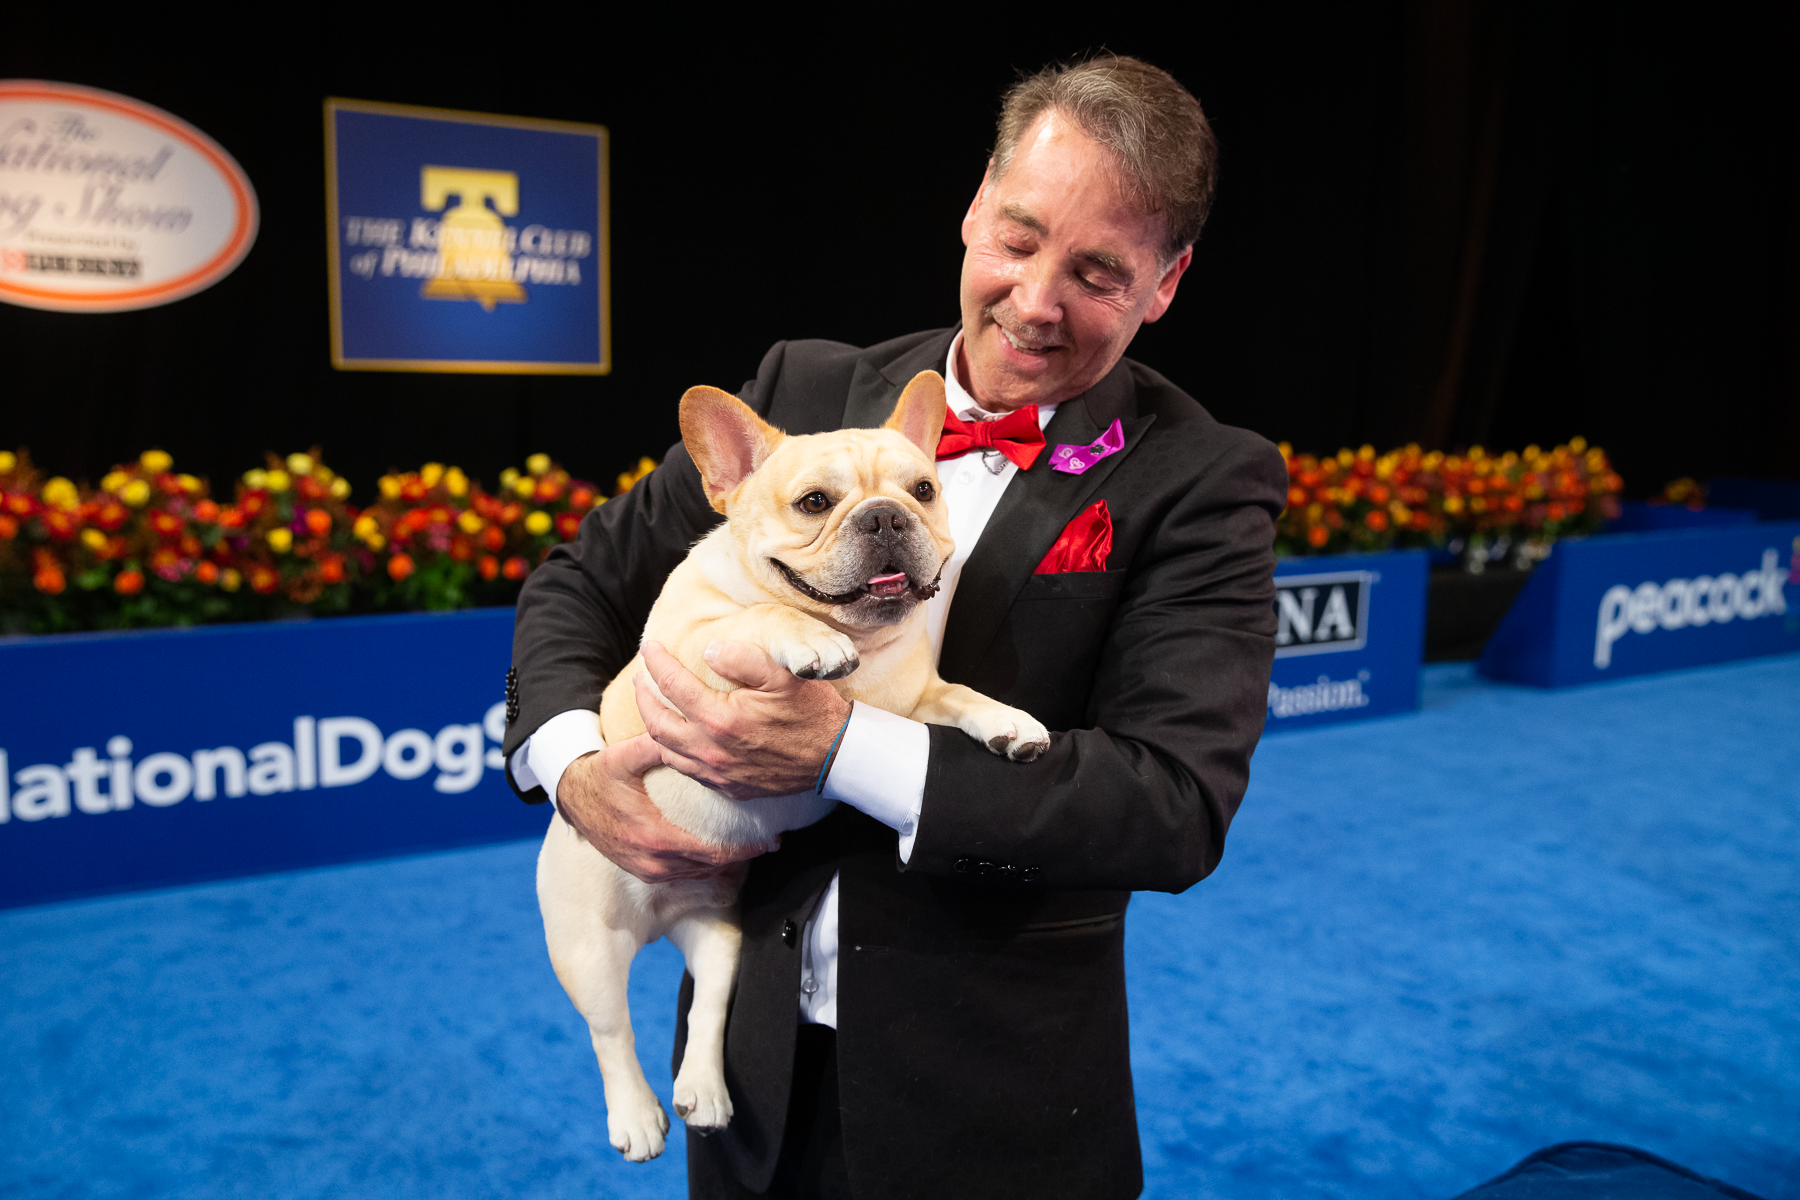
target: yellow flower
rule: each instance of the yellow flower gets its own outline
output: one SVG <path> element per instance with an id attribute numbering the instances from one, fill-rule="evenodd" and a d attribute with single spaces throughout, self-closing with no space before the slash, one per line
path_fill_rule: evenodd
<path id="1" fill-rule="evenodd" d="M 1292 459 L 1292 448 L 1291 443 L 1284 441 L 1278 444 L 1278 449 L 1285 461 Z"/>
<path id="2" fill-rule="evenodd" d="M 467 477 L 459 467 L 451 467 L 444 474 L 443 482 L 446 490 L 451 496 L 460 497 L 466 495 L 469 485 Z"/>
<path id="3" fill-rule="evenodd" d="M 0 474 L 10 473 L 16 468 L 17 458 L 12 452 L 0 451 Z"/>
<path id="4" fill-rule="evenodd" d="M 107 542 L 105 535 L 99 530 L 92 527 L 82 530 L 81 541 L 90 549 L 97 552 L 105 549 Z"/>
<path id="5" fill-rule="evenodd" d="M 391 474 L 382 476 L 378 481 L 378 487 L 381 495 L 384 499 L 391 500 L 398 499 L 401 493 L 402 484 L 400 479 Z"/>
<path id="6" fill-rule="evenodd" d="M 120 497 L 127 504 L 133 507 L 140 507 L 149 501 L 151 490 L 149 484 L 141 479 L 134 479 L 125 484 L 120 493 Z"/>
<path id="7" fill-rule="evenodd" d="M 503 470 L 499 478 L 499 481 L 502 489 L 511 488 L 519 477 L 519 472 L 514 468 L 509 467 Z"/>
<path id="8" fill-rule="evenodd" d="M 57 508 L 67 510 L 75 508 L 78 503 L 78 491 L 71 481 L 63 477 L 55 477 L 46 483 L 41 492 L 42 497 L 45 502 Z M 147 494 L 147 484 L 145 488 Z"/>
<path id="9" fill-rule="evenodd" d="M 1587 443 L 1585 438 L 1579 436 L 1572 439 L 1568 444 L 1569 450 L 1577 454 L 1583 453 L 1587 448 Z"/>
<path id="10" fill-rule="evenodd" d="M 1540 446 L 1535 443 L 1527 445 L 1523 452 L 1523 457 L 1527 460 L 1535 460 L 1542 457 L 1542 451 Z"/>
<path id="11" fill-rule="evenodd" d="M 386 545 L 386 540 L 384 536 L 378 532 L 369 535 L 364 539 L 370 550 L 378 552 Z"/>
<path id="12" fill-rule="evenodd" d="M 334 478 L 334 473 L 327 467 L 320 463 L 314 463 L 314 478 L 322 483 L 330 483 Z"/>
<path id="13" fill-rule="evenodd" d="M 276 493 L 286 492 L 292 483 L 286 471 L 277 469 L 266 473 L 266 485 L 269 490 Z"/>
<path id="14" fill-rule="evenodd" d="M 350 495 L 351 487 L 348 481 L 340 476 L 331 480 L 329 487 L 329 494 L 336 499 L 345 499 Z"/>
<path id="15" fill-rule="evenodd" d="M 1453 495 L 1445 497 L 1442 507 L 1444 511 L 1452 514 L 1459 513 L 1463 507 L 1463 502 L 1461 497 Z"/>
<path id="16" fill-rule="evenodd" d="M 524 524 L 527 531 L 533 535 L 542 535 L 548 532 L 552 525 L 552 519 L 548 513 L 541 510 L 537 510 L 530 513 L 525 519 Z"/>
<path id="17" fill-rule="evenodd" d="M 353 534 L 360 539 L 366 539 L 373 534 L 379 534 L 379 525 L 375 518 L 365 514 L 357 518 L 353 526 Z"/>
<path id="18" fill-rule="evenodd" d="M 201 490 L 203 485 L 198 478 L 190 474 L 181 474 L 176 478 L 183 490 L 191 494 L 196 494 Z"/>
<path id="19" fill-rule="evenodd" d="M 140 464 L 148 471 L 154 474 L 158 474 L 166 472 L 171 468 L 173 460 L 169 454 L 161 450 L 152 449 L 144 452 L 140 457 Z"/>
<path id="20" fill-rule="evenodd" d="M 241 586 L 242 580 L 241 572 L 233 568 L 226 568 L 220 575 L 219 584 L 226 592 L 235 592 Z"/>
<path id="21" fill-rule="evenodd" d="M 512 485 L 514 492 L 523 497 L 529 498 L 534 496 L 536 491 L 536 484 L 534 479 L 528 476 L 518 476 Z"/>
<path id="22" fill-rule="evenodd" d="M 314 468 L 314 460 L 308 455 L 301 453 L 291 453 L 285 461 L 289 472 L 295 476 L 308 476 Z"/>
<path id="23" fill-rule="evenodd" d="M 466 510 L 458 517 L 457 524 L 465 533 L 472 535 L 478 533 L 483 528 L 485 523 L 482 518 L 473 511 Z"/>
<path id="24" fill-rule="evenodd" d="M 551 464 L 550 457 L 542 452 L 528 456 L 526 463 L 527 472 L 535 476 L 542 476 L 550 470 Z"/>
<path id="25" fill-rule="evenodd" d="M 123 471 L 115 470 L 102 477 L 101 486 L 104 491 L 116 493 L 131 477 Z"/>
<path id="26" fill-rule="evenodd" d="M 243 480 L 244 484 L 253 490 L 262 490 L 268 486 L 268 472 L 260 468 L 254 468 L 244 473 Z"/>
<path id="27" fill-rule="evenodd" d="M 420 472 L 421 481 L 428 488 L 436 486 L 445 473 L 443 464 L 432 462 L 424 465 Z"/>
<path id="28" fill-rule="evenodd" d="M 1336 457 L 1339 464 L 1345 467 L 1351 466 L 1355 460 L 1355 454 L 1347 448 L 1341 449 Z"/>
<path id="29" fill-rule="evenodd" d="M 1470 497 L 1468 502 L 1471 512 L 1479 514 L 1488 508 L 1488 504 L 1485 498 L 1480 496 Z M 1446 508 L 1448 508 L 1448 502 L 1446 502 Z"/>
<path id="30" fill-rule="evenodd" d="M 278 553 L 285 553 L 290 550 L 293 540 L 293 533 L 285 527 L 276 527 L 268 531 L 266 539 L 270 547 Z"/>

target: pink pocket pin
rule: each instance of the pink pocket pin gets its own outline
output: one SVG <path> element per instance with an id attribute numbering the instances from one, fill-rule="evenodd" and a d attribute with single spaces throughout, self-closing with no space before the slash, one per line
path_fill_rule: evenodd
<path id="1" fill-rule="evenodd" d="M 1124 444 L 1121 420 L 1115 419 L 1098 440 L 1087 445 L 1058 444 L 1051 455 L 1051 465 L 1053 470 L 1079 475 L 1103 459 L 1121 450 Z"/>

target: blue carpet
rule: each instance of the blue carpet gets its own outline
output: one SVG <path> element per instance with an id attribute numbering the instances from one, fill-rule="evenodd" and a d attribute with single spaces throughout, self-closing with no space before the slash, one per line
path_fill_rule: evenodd
<path id="1" fill-rule="evenodd" d="M 1221 871 L 1184 897 L 1139 896 L 1128 924 L 1136 1077 L 1150 1197 L 1452 1197 L 1552 1141 L 1629 1142 L 1773 1200 L 1800 1196 L 1800 656 L 1552 693 L 1486 684 L 1460 666 L 1430 669 L 1422 714 L 1267 739 Z M 0 914 L 0 1193 L 9 1197 L 672 1197 L 684 1194 L 680 1148 L 646 1168 L 622 1164 L 606 1144 L 600 1084 L 584 1032 L 546 965 L 532 892 L 533 845 L 518 844 Z M 632 991 L 643 1057 L 666 1105 L 676 954 L 662 945 L 641 956 Z"/>

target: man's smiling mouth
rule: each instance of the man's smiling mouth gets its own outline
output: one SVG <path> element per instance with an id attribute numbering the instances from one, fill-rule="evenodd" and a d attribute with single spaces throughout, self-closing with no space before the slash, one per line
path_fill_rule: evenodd
<path id="1" fill-rule="evenodd" d="M 1011 347 L 1018 352 L 1039 356 L 1046 355 L 1061 346 L 1061 341 L 1048 341 L 1033 337 L 1024 339 L 996 321 L 996 326 Z"/>

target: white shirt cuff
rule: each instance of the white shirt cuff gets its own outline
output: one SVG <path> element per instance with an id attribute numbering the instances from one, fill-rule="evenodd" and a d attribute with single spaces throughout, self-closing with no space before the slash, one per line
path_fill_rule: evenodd
<path id="1" fill-rule="evenodd" d="M 557 715 L 541 725 L 511 757 L 513 781 L 525 792 L 541 784 L 554 804 L 561 776 L 571 763 L 585 754 L 606 749 L 600 730 L 599 713 L 587 710 L 572 710 Z"/>
<path id="2" fill-rule="evenodd" d="M 908 861 L 915 841 L 929 762 L 930 736 L 926 725 L 859 702 L 855 703 L 822 792 L 828 798 L 847 803 L 898 832 L 900 861 Z"/>

